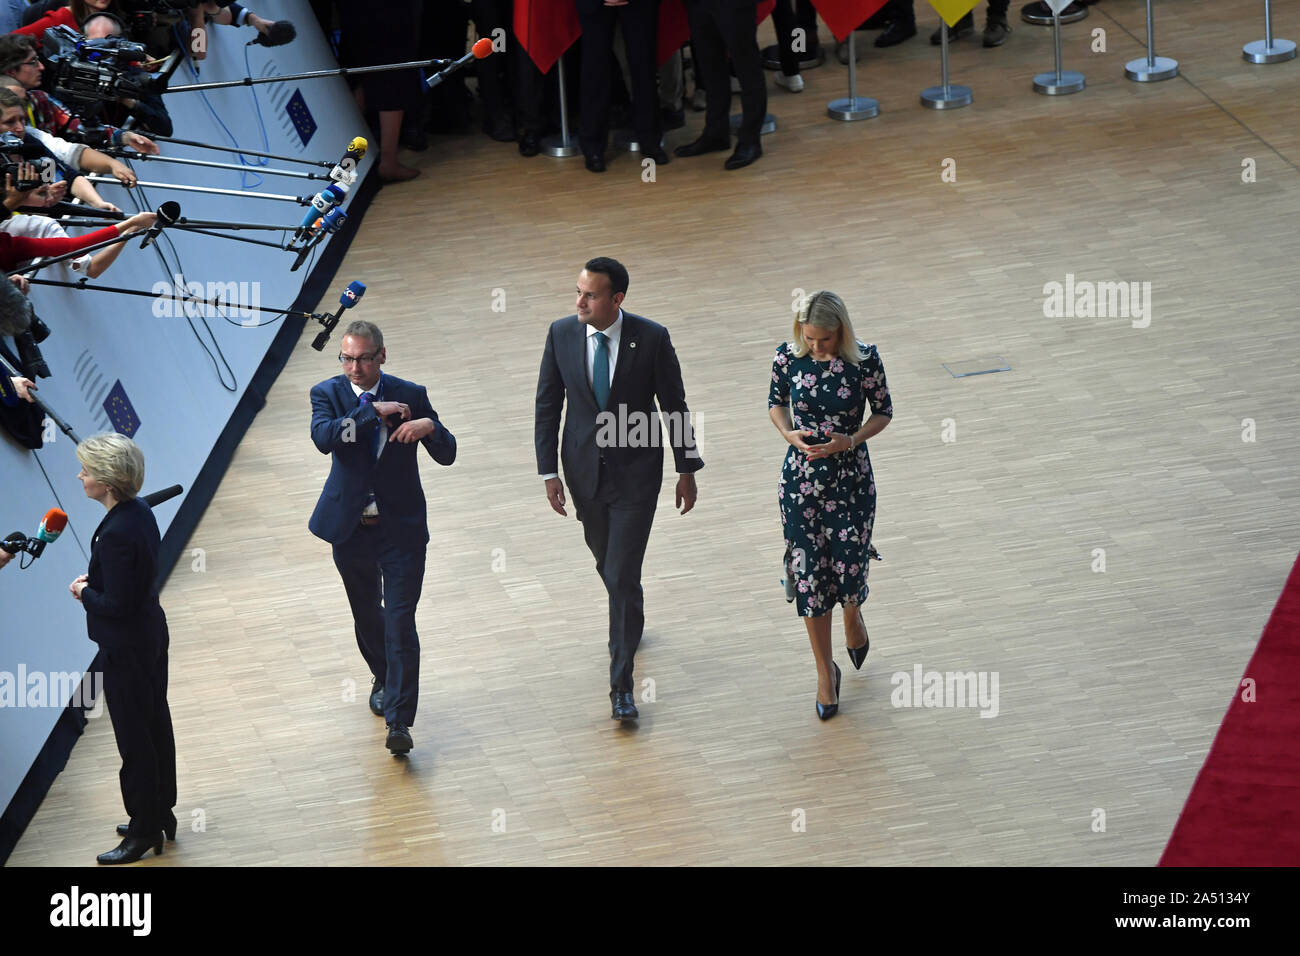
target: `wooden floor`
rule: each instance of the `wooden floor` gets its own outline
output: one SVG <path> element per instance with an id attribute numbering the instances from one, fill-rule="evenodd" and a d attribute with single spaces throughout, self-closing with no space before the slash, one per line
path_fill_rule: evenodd
<path id="1" fill-rule="evenodd" d="M 833 62 L 808 73 L 802 95 L 772 88 L 769 108 L 781 124 L 753 168 L 724 174 L 721 155 L 673 162 L 644 183 L 635 156 L 614 155 L 604 176 L 479 137 L 442 139 L 411 160 L 424 176 L 379 194 L 327 300 L 353 278 L 369 286 L 359 314 L 383 325 L 393 373 L 423 383 L 461 446 L 455 467 L 422 466 L 433 538 L 418 621 L 422 642 L 421 702 L 410 760 L 388 756 L 329 549 L 305 527 L 329 464 L 308 439 L 308 387 L 338 370 L 303 337 L 190 544 L 207 552 L 204 573 L 181 561 L 162 595 L 172 632 L 171 699 L 179 753 L 181 840 L 143 865 L 634 864 L 1155 864 L 1292 562 L 1300 535 L 1300 338 L 1294 244 L 1300 205 L 1300 62 L 1252 67 L 1239 48 L 1264 32 L 1255 0 L 1157 4 L 1159 52 L 1181 61 L 1183 76 L 1148 87 L 1124 79 L 1123 63 L 1144 54 L 1143 4 L 1108 0 L 1066 33 L 1065 66 L 1087 74 L 1087 91 L 1058 99 L 1034 95 L 1030 77 L 1052 65 L 1051 31 L 1018 23 L 1006 47 L 954 46 L 953 80 L 974 88 L 974 106 L 946 114 L 920 109 L 918 91 L 938 81 L 938 54 L 924 39 L 938 18 L 920 3 L 921 37 L 863 62 L 859 91 L 881 100 L 880 118 L 846 125 L 825 118 L 825 101 L 844 94 L 847 71 Z M 668 477 L 646 559 L 647 632 L 635 672 L 656 690 L 635 731 L 609 721 L 604 598 L 577 523 L 548 510 L 532 453 L 533 392 L 547 323 L 570 312 L 580 264 L 597 253 L 620 257 L 633 277 L 626 307 L 669 326 L 701 424 L 700 504 L 687 518 L 673 513 Z M 815 676 L 805 631 L 777 584 L 782 539 L 774 490 L 784 449 L 765 407 L 772 352 L 789 334 L 792 290 L 835 289 L 884 359 L 898 417 L 871 445 L 879 492 L 866 668 L 853 672 L 834 626 L 844 676 L 841 715 L 824 725 L 814 716 Z M 9 862 L 91 865 L 123 817 L 111 725 L 93 722 Z M 1000 712 L 891 706 L 892 674 L 925 670 L 997 673 Z M 1045 318 L 1045 283 L 1150 282 L 1150 327 L 1123 317 Z M 943 365 L 997 357 L 1013 370 L 958 380 Z M 692 113 L 668 146 L 694 138 L 703 117 Z M 1276 31 L 1295 39 L 1300 25 L 1282 9 Z M 1089 52 L 1092 29 L 1105 29 L 1107 53 Z"/>

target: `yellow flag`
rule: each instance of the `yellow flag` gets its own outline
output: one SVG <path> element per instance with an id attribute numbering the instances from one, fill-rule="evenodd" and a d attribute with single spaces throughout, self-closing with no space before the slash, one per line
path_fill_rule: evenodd
<path id="1" fill-rule="evenodd" d="M 929 0 L 930 4 L 947 24 L 950 28 L 955 26 L 959 20 L 973 9 L 979 0 Z"/>

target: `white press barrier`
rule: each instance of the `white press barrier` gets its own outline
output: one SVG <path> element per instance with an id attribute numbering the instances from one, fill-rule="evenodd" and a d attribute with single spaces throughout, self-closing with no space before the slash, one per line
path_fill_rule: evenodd
<path id="1" fill-rule="evenodd" d="M 54 376 L 39 380 L 39 395 L 83 437 L 109 430 L 131 430 L 147 458 L 146 492 L 180 483 L 187 493 L 156 508 L 160 531 L 167 532 L 282 324 L 271 314 L 234 309 L 187 319 L 183 305 L 165 296 L 178 271 L 206 298 L 236 298 L 246 305 L 292 306 L 331 236 L 296 273 L 293 253 L 173 229 L 148 250 L 133 238 L 111 269 L 89 284 L 161 292 L 159 299 L 34 285 L 29 299 L 53 331 L 41 348 Z M 47 509 L 60 506 L 69 516 L 68 529 L 23 571 L 16 557 L 0 574 L 0 808 L 6 807 L 47 739 L 79 675 L 88 670 L 97 648 L 86 638 L 85 614 L 67 585 L 87 568 L 89 540 L 105 512 L 83 495 L 72 441 L 51 426 L 43 449 L 31 452 L 0 435 L 0 536 L 16 530 L 32 536 Z M 370 136 L 342 77 L 166 95 L 176 138 L 337 163 L 353 136 Z M 306 207 L 257 197 L 261 194 L 315 195 L 327 182 L 266 175 L 265 167 L 311 171 L 309 166 L 161 143 L 164 154 L 247 166 L 246 171 L 161 163 L 135 163 L 139 180 L 240 191 L 239 196 L 102 185 L 99 192 L 127 212 L 156 208 L 165 200 L 179 201 L 184 218 L 265 223 L 299 224 Z M 207 56 L 198 75 L 183 63 L 171 85 L 332 69 L 338 66 L 306 0 L 258 0 L 259 14 L 296 23 L 298 38 L 284 47 L 247 46 L 252 28 L 209 27 Z M 350 210 L 375 157 L 372 148 L 342 209 Z M 79 279 L 56 264 L 38 275 L 49 279 Z M 247 232 L 240 235 L 275 242 L 287 237 L 277 232 Z"/>

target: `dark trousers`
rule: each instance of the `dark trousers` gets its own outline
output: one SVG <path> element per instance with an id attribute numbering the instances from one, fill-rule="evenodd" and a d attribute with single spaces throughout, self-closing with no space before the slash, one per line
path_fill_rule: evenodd
<path id="1" fill-rule="evenodd" d="M 641 581 L 642 564 L 654 515 L 656 499 L 640 502 L 625 502 L 615 495 L 602 474 L 594 499 L 574 499 L 576 513 L 583 526 L 585 540 L 596 561 L 596 568 L 607 591 L 609 607 L 610 692 L 632 692 L 634 657 L 642 636 L 644 624 L 644 602 Z"/>
<path id="2" fill-rule="evenodd" d="M 425 547 L 414 550 L 394 546 L 384 537 L 382 519 L 379 525 L 361 525 L 345 543 L 333 546 L 333 557 L 342 579 L 352 612 L 358 646 L 372 674 L 385 688 L 385 722 L 413 726 L 418 699 L 420 649 L 415 624 L 415 613 L 422 586 L 425 564 Z"/>
<path id="3" fill-rule="evenodd" d="M 800 72 L 799 66 L 800 60 L 815 58 L 819 50 L 816 11 L 809 0 L 776 0 L 772 18 L 777 37 L 782 74 L 792 77 Z M 802 29 L 804 33 L 804 50 L 800 52 L 793 49 L 793 37 L 795 29 Z"/>
<path id="4" fill-rule="evenodd" d="M 696 62 L 697 79 L 706 91 L 706 111 L 704 136 L 717 142 L 730 141 L 729 115 L 731 94 L 728 54 L 741 87 L 742 124 L 738 133 L 738 143 L 745 145 L 759 145 L 761 127 L 767 111 L 766 82 L 756 35 L 756 1 L 750 0 L 685 0 Z"/>
<path id="5" fill-rule="evenodd" d="M 167 699 L 167 648 L 165 642 L 161 649 L 125 649 L 102 653 L 103 688 L 122 764 L 119 776 L 125 809 L 130 818 L 129 832 L 132 837 L 154 837 L 165 827 L 176 825 L 172 811 L 177 799 L 175 742 Z"/>
<path id="6" fill-rule="evenodd" d="M 658 0 L 632 0 L 624 7 L 606 7 L 603 0 L 576 0 L 577 10 L 582 32 L 581 101 L 579 142 L 585 155 L 603 155 L 608 137 L 613 69 L 618 67 L 612 54 L 616 24 L 621 24 L 631 81 L 631 94 L 634 132 L 643 151 L 658 147 L 662 138 L 657 91 L 657 62 Z"/>

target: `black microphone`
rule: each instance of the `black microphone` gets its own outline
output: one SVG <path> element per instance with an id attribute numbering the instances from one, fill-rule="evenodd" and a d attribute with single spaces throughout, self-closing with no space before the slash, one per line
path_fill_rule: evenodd
<path id="1" fill-rule="evenodd" d="M 431 89 L 440 84 L 446 77 L 464 67 L 476 59 L 483 59 L 493 54 L 493 41 L 487 37 L 482 37 L 473 44 L 470 51 L 431 77 L 426 82 L 426 86 Z"/>
<path id="2" fill-rule="evenodd" d="M 272 47 L 289 43 L 296 38 L 296 30 L 292 22 L 285 20 L 273 21 L 268 33 L 264 36 L 259 30 L 256 38 L 248 42 L 245 46 L 256 44 Z"/>
<path id="3" fill-rule="evenodd" d="M 313 350 L 322 351 L 343 312 L 355 305 L 365 293 L 366 289 L 364 283 L 353 280 L 340 296 L 340 307 L 333 316 L 317 317 L 325 327 L 323 331 L 317 335 L 312 344 Z"/>
<path id="4" fill-rule="evenodd" d="M 147 248 L 157 237 L 165 226 L 173 225 L 180 217 L 181 211 L 179 204 L 174 201 L 168 201 L 161 204 L 157 211 L 157 218 L 152 226 L 148 229 L 140 246 L 141 249 Z"/>
<path id="5" fill-rule="evenodd" d="M 140 496 L 143 501 L 152 508 L 181 494 L 183 490 L 182 486 L 178 484 L 149 494 Z"/>

